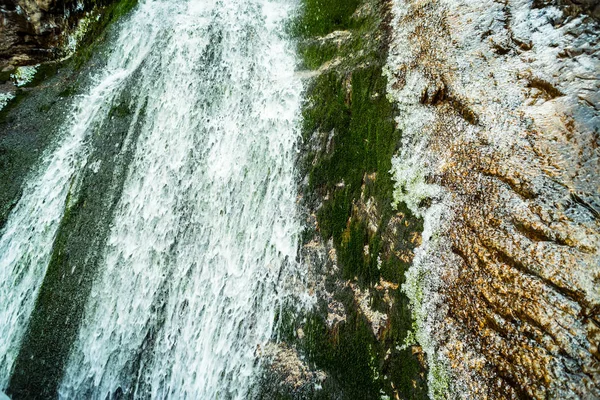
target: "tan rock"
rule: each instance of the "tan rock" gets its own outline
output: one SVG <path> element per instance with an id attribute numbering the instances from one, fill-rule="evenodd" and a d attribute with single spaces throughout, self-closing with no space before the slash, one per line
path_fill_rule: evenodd
<path id="1" fill-rule="evenodd" d="M 447 367 L 453 384 L 447 398 L 600 398 L 600 359 L 598 355 L 600 320 L 600 115 L 597 95 L 600 89 L 599 22 L 585 15 L 565 16 L 558 8 L 530 8 L 529 1 L 397 0 L 395 4 L 394 38 L 390 54 L 390 90 L 400 107 L 398 122 L 405 135 L 404 146 L 395 163 L 397 184 L 412 189 L 399 197 L 425 216 L 426 233 L 408 282 L 420 287 L 410 291 L 429 361 L 438 359 Z M 414 206 L 423 196 L 432 198 L 432 208 Z M 586 52 L 570 51 L 573 46 L 590 49 Z"/>

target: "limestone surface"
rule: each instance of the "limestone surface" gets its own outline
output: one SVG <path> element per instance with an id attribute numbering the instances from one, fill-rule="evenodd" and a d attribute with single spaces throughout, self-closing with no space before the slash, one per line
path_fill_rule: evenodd
<path id="1" fill-rule="evenodd" d="M 426 352 L 430 367 L 429 394 L 439 398 L 600 398 L 600 187 L 600 43 L 597 2 L 495 0 L 394 0 L 393 40 L 389 58 L 389 91 L 400 109 L 397 122 L 403 131 L 403 146 L 394 160 L 395 200 L 409 205 L 414 212 L 424 217 L 425 233 L 404 287 L 411 300 L 418 327 L 416 336 Z"/>

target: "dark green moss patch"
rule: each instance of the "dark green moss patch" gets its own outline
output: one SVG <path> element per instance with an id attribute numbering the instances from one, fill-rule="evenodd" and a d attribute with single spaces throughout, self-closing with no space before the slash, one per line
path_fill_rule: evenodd
<path id="1" fill-rule="evenodd" d="M 48 63 L 42 64 L 37 67 L 35 75 L 31 81 L 27 83 L 24 87 L 34 87 L 39 85 L 51 78 L 55 76 L 61 66 L 61 62 L 50 62 Z"/>
<path id="2" fill-rule="evenodd" d="M 304 63 L 303 67 L 309 69 L 316 69 L 326 62 L 333 59 L 338 53 L 338 46 L 334 43 L 305 43 L 299 45 L 298 52 L 302 55 L 302 59 Z"/>
<path id="3" fill-rule="evenodd" d="M 353 26 L 352 16 L 361 2 L 360 0 L 304 0 L 303 5 L 302 16 L 297 20 L 293 26 L 293 33 L 299 36 L 305 37 L 320 36 L 325 35 L 336 30 L 340 30 L 347 29 Z"/>
<path id="4" fill-rule="evenodd" d="M 402 398 L 419 399 L 427 399 L 426 376 L 421 364 L 410 349 L 401 349 L 407 326 L 397 326 L 399 321 L 411 321 L 411 314 L 399 315 L 383 330 L 380 340 L 376 338 L 367 319 L 360 311 L 349 288 L 345 288 L 336 294 L 336 299 L 342 302 L 346 310 L 346 320 L 331 327 L 325 322 L 326 306 L 322 303 L 318 309 L 306 315 L 298 316 L 289 310 L 281 313 L 280 330 L 280 339 L 302 350 L 312 368 L 325 370 L 328 375 L 321 390 L 312 392 L 308 398 L 318 399 L 377 399 L 384 395 L 394 398 L 397 392 Z M 298 327 L 303 330 L 304 336 L 300 339 L 296 334 Z M 398 303 L 399 309 L 407 310 L 405 303 Z M 280 398 L 307 398 L 289 395 Z M 394 296 L 402 296 L 399 290 Z"/>
<path id="5" fill-rule="evenodd" d="M 129 129 L 133 116 L 127 105 L 131 100 L 129 94 L 132 88 L 124 88 L 122 96 L 111 110 L 111 118 L 89 136 L 90 159 L 102 161 L 95 172 L 88 168 L 79 171 L 80 187 L 76 194 L 70 196 L 54 242 L 51 259 L 15 363 L 8 390 L 13 399 L 50 399 L 58 397 L 57 390 L 71 346 L 77 335 L 87 297 L 99 263 L 99 259 L 126 174 L 126 169 L 131 158 L 130 149 L 124 149 L 123 143 L 128 134 L 137 135 L 138 131 Z M 72 59 L 57 63 L 50 63 L 39 66 L 34 80 L 17 92 L 17 97 L 0 114 L 0 218 L 0 229 L 21 195 L 24 183 L 46 151 L 59 143 L 66 117 L 65 111 L 71 109 L 75 96 L 87 88 L 92 70 L 103 63 L 101 51 L 106 28 L 135 5 L 135 1 L 123 0 L 106 6 L 97 26 L 92 27 L 87 40 Z"/>
<path id="6" fill-rule="evenodd" d="M 90 136 L 91 160 L 101 160 L 97 171 L 87 168 L 79 172 L 81 177 L 80 189 L 75 190 L 73 182 L 52 250 L 52 255 L 38 295 L 20 351 L 15 363 L 8 390 L 13 399 L 50 399 L 58 397 L 57 391 L 73 343 L 76 339 L 83 316 L 86 302 L 101 261 L 101 256 L 116 206 L 120 197 L 128 166 L 132 158 L 133 147 L 122 151 L 124 142 L 129 134 L 133 115 L 129 113 L 122 115 L 116 114 L 106 124 L 96 127 L 97 133 Z M 130 100 L 125 89 L 125 93 L 117 104 L 125 104 Z M 139 125 L 132 132 L 134 142 L 139 132 Z"/>
<path id="7" fill-rule="evenodd" d="M 78 85 L 74 84 L 69 86 L 68 86 L 57 95 L 60 97 L 71 97 L 78 93 L 78 89 L 79 91 Z"/>
<path id="8" fill-rule="evenodd" d="M 307 349 L 310 359 L 317 365 L 323 367 L 331 373 L 333 378 L 341 384 L 346 398 L 361 399 L 377 398 L 382 387 L 379 374 L 379 363 L 381 348 L 373 338 L 368 322 L 356 312 L 351 312 L 347 321 L 341 324 L 335 332 L 329 332 L 323 320 L 316 316 L 310 317 L 305 327 L 304 345 Z"/>
<path id="9" fill-rule="evenodd" d="M 118 21 L 129 13 L 137 4 L 139 0 L 121 0 L 113 1 L 107 0 L 99 3 L 99 14 L 100 18 L 94 23 L 90 27 L 85 33 L 84 37 L 78 45 L 77 51 L 74 57 L 74 64 L 77 69 L 82 67 L 98 50 L 98 46 L 106 42 L 107 36 L 109 31 L 108 27 Z"/>
<path id="10" fill-rule="evenodd" d="M 296 316 L 289 312 L 280 314 L 281 339 L 296 346 L 307 358 L 314 369 L 323 369 L 330 377 L 324 382 L 322 392 L 312 397 L 351 399 L 375 399 L 383 396 L 418 399 L 427 397 L 426 374 L 422 360 L 409 349 L 401 350 L 413 322 L 407 299 L 400 288 L 422 229 L 422 222 L 416 218 L 402 205 L 396 211 L 392 207 L 394 185 L 390 174 L 392 158 L 403 134 L 395 127 L 394 118 L 398 110 L 386 98 L 387 81 L 382 72 L 387 56 L 386 1 L 366 0 L 341 4 L 316 0 L 304 0 L 304 13 L 296 25 L 296 34 L 300 41 L 298 48 L 302 61 L 301 67 L 321 71 L 307 86 L 304 109 L 302 173 L 308 177 L 304 192 L 305 205 L 317 218 L 317 233 L 326 244 L 331 238 L 337 255 L 338 274 L 327 277 L 325 286 L 344 307 L 346 320 L 331 326 L 327 325 L 328 306 L 322 298 L 318 308 L 306 315 Z M 387 323 L 375 334 L 370 322 L 358 305 L 353 289 L 346 282 L 351 282 L 354 287 L 369 291 L 369 308 L 387 315 Z M 296 334 L 298 327 L 305 333 L 302 340 Z M 303 239 L 309 242 L 311 229 Z M 386 288 L 381 286 L 381 280 L 386 282 Z"/>
<path id="11" fill-rule="evenodd" d="M 379 65 L 372 65 L 355 71 L 349 76 L 340 76 L 334 71 L 319 76 L 308 92 L 313 104 L 305 109 L 304 116 L 305 125 L 304 130 L 306 136 L 315 131 L 332 132 L 331 151 L 320 155 L 317 162 L 308 166 L 309 182 L 308 190 L 330 195 L 317 214 L 320 231 L 325 239 L 333 237 L 335 247 L 339 251 L 340 263 L 346 272 L 345 277 L 350 278 L 356 274 L 367 283 L 378 282 L 377 261 L 378 253 L 381 249 L 381 241 L 366 234 L 364 226 L 350 226 L 352 204 L 360 198 L 362 187 L 366 184 L 364 196 L 376 199 L 380 217 L 379 226 L 385 227 L 393 213 L 392 206 L 393 183 L 390 175 L 391 159 L 402 134 L 395 128 L 393 119 L 394 109 L 385 97 L 386 83 Z M 371 256 L 367 259 L 361 257 L 365 245 L 369 245 Z M 375 174 L 375 179 L 365 183 L 365 176 Z M 350 229 L 345 242 L 342 236 Z"/>

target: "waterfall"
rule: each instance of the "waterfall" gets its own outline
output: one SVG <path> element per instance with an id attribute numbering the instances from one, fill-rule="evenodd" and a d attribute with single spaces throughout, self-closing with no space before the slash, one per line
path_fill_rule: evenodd
<path id="1" fill-rule="evenodd" d="M 68 194 L 75 184 L 77 171 L 86 165 L 85 141 L 91 130 L 106 117 L 107 110 L 123 82 L 139 65 L 148 49 L 143 43 L 132 41 L 116 48 L 106 70 L 95 78 L 96 84 L 91 89 L 88 95 L 82 98 L 70 114 L 71 123 L 66 126 L 58 144 L 47 155 L 37 170 L 32 173 L 23 191 L 23 195 L 12 212 L 0 236 L 0 305 L 0 351 L 0 388 L 6 388 L 17 353 L 52 253 L 52 247 L 63 213 Z"/>
<path id="2" fill-rule="evenodd" d="M 281 281 L 294 270 L 300 228 L 296 208 L 296 180 L 294 167 L 302 86 L 294 71 L 296 62 L 293 50 L 284 33 L 285 23 L 295 6 L 292 0 L 146 0 L 122 23 L 104 68 L 70 115 L 73 123 L 65 125 L 62 139 L 31 178 L 20 201 L 11 214 L 0 239 L 0 332 L 5 339 L 0 345 L 0 388 L 5 388 L 52 251 L 52 244 L 69 197 L 76 196 L 78 170 L 103 162 L 90 157 L 87 136 L 100 132 L 116 97 L 125 90 L 131 91 L 129 108 L 135 112 L 125 146 L 133 151 L 107 238 L 76 339 L 69 354 L 59 389 L 60 398 L 102 398 L 122 394 L 136 398 L 248 398 L 256 380 L 261 349 L 272 336 L 276 309 L 282 296 Z"/>

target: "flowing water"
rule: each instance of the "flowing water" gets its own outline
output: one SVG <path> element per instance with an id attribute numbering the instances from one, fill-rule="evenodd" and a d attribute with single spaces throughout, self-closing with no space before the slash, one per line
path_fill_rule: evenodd
<path id="1" fill-rule="evenodd" d="M 107 109 L 123 82 L 139 65 L 147 49 L 140 47 L 136 49 L 137 53 L 125 59 L 135 46 L 132 42 L 128 47 L 122 48 L 115 52 L 112 62 L 104 73 L 99 77 L 98 82 L 74 109 L 69 119 L 75 122 L 66 128 L 58 145 L 47 156 L 37 172 L 33 173 L 25 187 L 21 199 L 12 212 L 1 234 L 0 243 L 0 335 L 0 387 L 5 388 L 10 377 L 11 368 L 19 350 L 19 346 L 24 333 L 51 256 L 53 242 L 61 220 L 68 194 L 76 180 L 76 172 L 85 166 L 86 158 L 85 140 L 91 129 L 98 124 L 101 119 L 106 117 Z M 118 62 L 119 57 L 124 61 Z"/>
<path id="2" fill-rule="evenodd" d="M 72 113 L 73 124 L 65 127 L 62 140 L 30 179 L 22 198 L 10 216 L 0 241 L 0 333 L 5 340 L 0 343 L 0 387 L 7 388 L 12 366 L 45 273 L 68 195 L 74 194 L 79 169 L 101 161 L 89 160 L 86 138 L 108 118 L 113 101 L 124 90 L 131 90 L 132 125 L 124 147 L 133 152 L 102 255 L 75 342 L 71 349 L 59 389 L 61 398 L 105 398 L 108 394 L 138 397 L 207 399 L 248 397 L 258 373 L 257 355 L 273 333 L 275 313 L 282 295 L 281 281 L 293 271 L 300 225 L 296 216 L 296 188 L 294 166 L 302 85 L 294 74 L 296 59 L 284 32 L 285 23 L 295 5 L 292 0 L 146 0 L 122 24 L 103 71 Z"/>

